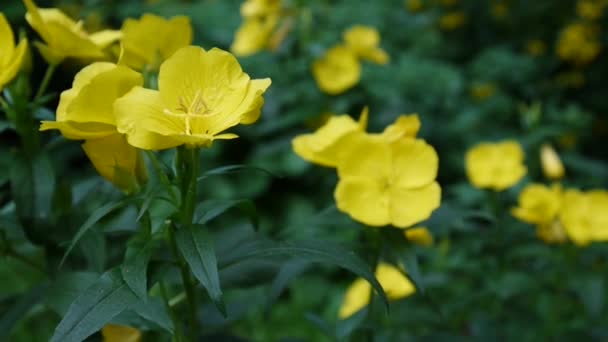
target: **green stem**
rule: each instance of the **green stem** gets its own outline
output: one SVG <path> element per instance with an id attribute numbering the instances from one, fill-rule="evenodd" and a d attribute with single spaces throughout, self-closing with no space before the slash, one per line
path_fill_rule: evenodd
<path id="1" fill-rule="evenodd" d="M 161 280 L 159 283 L 161 295 L 166 309 L 170 315 L 172 321 L 175 329 L 175 337 L 174 341 L 179 342 L 183 341 L 182 333 L 180 327 L 179 320 L 175 312 L 172 308 L 170 303 L 169 296 L 163 281 Z"/>
<path id="2" fill-rule="evenodd" d="M 34 102 L 42 96 L 45 92 L 54 73 L 57 67 L 57 64 L 50 64 L 47 68 L 47 69 L 44 76 L 40 86 L 34 98 Z"/>

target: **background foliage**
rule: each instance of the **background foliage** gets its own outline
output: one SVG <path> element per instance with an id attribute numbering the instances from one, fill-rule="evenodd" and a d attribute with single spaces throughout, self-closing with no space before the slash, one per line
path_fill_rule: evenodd
<path id="1" fill-rule="evenodd" d="M 218 338 L 255 341 L 361 339 L 372 331 L 378 342 L 424 338 L 553 340 L 608 339 L 607 246 L 599 243 L 583 248 L 571 244 L 547 245 L 536 237 L 533 228 L 508 214 L 525 182 L 543 182 L 537 151 L 543 142 L 552 142 L 560 152 L 568 173 L 563 185 L 587 189 L 608 187 L 608 149 L 604 148 L 608 130 L 605 76 L 606 15 L 595 20 L 602 52 L 591 62 L 581 66 L 563 60 L 555 53 L 561 30 L 580 19 L 573 1 L 422 1 L 422 10 L 414 12 L 402 0 L 367 1 L 293 0 L 297 23 L 276 52 L 265 51 L 239 60 L 252 78 L 269 77 L 273 80 L 260 122 L 237 129 L 241 139 L 216 144 L 203 152 L 203 171 L 235 163 L 255 166 L 270 172 L 250 169 L 213 176 L 202 181 L 200 190 L 208 206 L 232 208 L 229 213 L 211 221 L 219 256 L 253 234 L 247 213 L 259 221 L 259 230 L 273 238 L 340 242 L 366 256 L 370 234 L 334 208 L 333 190 L 336 182 L 335 172 L 304 162 L 291 150 L 291 138 L 318 126 L 326 112 L 358 114 L 363 106 L 370 106 L 370 131 L 379 131 L 402 113 L 419 113 L 423 125 L 420 135 L 436 148 L 440 157 L 439 181 L 443 190 L 442 206 L 426 224 L 436 238 L 432 247 L 409 246 L 403 260 L 420 290 L 414 296 L 392 303 L 388 317 L 377 307 L 372 319 L 361 323 L 357 316 L 341 322 L 336 315 L 346 287 L 355 277 L 344 270 L 297 260 L 254 260 L 220 272 L 230 316 L 224 319 L 211 304 L 200 308 L 204 331 Z M 2 120 L 0 156 L 0 249 L 14 248 L 28 257 L 28 263 L 10 256 L 0 259 L 0 339 L 15 341 L 47 341 L 72 300 L 105 271 L 122 262 L 128 238 L 137 230 L 135 209 L 127 206 L 98 222 L 84 235 L 59 273 L 53 273 L 76 231 L 96 209 L 121 197 L 119 193 L 95 174 L 78 145 L 53 134 L 43 134 L 43 145 L 53 158 L 37 160 L 33 168 L 19 169 L 18 140 L 6 121 Z M 123 20 L 149 11 L 166 17 L 184 13 L 192 18 L 196 45 L 228 49 L 241 19 L 237 0 L 175 1 L 38 1 L 41 7 L 59 6 L 93 30 L 103 26 L 118 28 Z M 312 61 L 340 39 L 343 31 L 356 23 L 377 27 L 392 61 L 386 66 L 365 64 L 360 85 L 341 96 L 329 96 L 319 92 L 310 69 Z M 524 145 L 529 173 L 520 185 L 501 194 L 498 213 L 490 209 L 485 192 L 472 188 L 464 173 L 464 152 L 476 142 L 514 137 Z M 9 0 L 0 5 L 13 27 L 28 31 L 21 2 Z M 65 63 L 50 87 L 56 93 L 68 88 L 78 67 Z M 143 340 L 163 339 L 153 332 L 159 321 L 124 316 L 116 321 L 149 329 Z M 441 16 L 457 11 L 467 18 L 462 26 L 449 30 L 440 27 Z M 35 55 L 32 65 L 35 85 L 42 77 L 44 63 Z M 57 98 L 35 115 L 39 119 L 53 118 Z M 150 274 L 163 273 L 163 255 L 153 256 Z M 36 207 L 28 221 L 18 220 L 23 202 Z M 542 41 L 544 52 L 530 55 L 529 41 Z M 172 210 L 160 200 L 151 204 L 155 213 Z"/>

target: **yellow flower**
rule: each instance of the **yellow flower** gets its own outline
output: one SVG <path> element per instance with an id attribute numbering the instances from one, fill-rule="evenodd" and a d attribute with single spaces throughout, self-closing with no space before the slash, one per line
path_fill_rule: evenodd
<path id="1" fill-rule="evenodd" d="M 66 138 L 79 140 L 100 138 L 116 133 L 116 121 L 113 106 L 114 101 L 125 94 L 135 86 L 143 85 L 142 75 L 126 67 L 106 62 L 97 62 L 82 69 L 75 77 L 72 88 L 62 92 L 56 114 L 56 121 L 43 121 L 40 130 L 58 129 Z"/>
<path id="2" fill-rule="evenodd" d="M 560 220 L 556 219 L 550 223 L 542 225 L 538 225 L 536 229 L 536 233 L 539 238 L 545 242 L 550 244 L 557 243 L 557 244 L 567 242 L 568 237 L 564 228 Z"/>
<path id="3" fill-rule="evenodd" d="M 397 300 L 408 296 L 416 292 L 415 286 L 411 282 L 398 268 L 386 263 L 379 263 L 375 272 L 375 276 L 385 292 L 389 300 Z M 357 278 L 348 288 L 339 311 L 339 315 L 340 319 L 345 319 L 367 306 L 370 302 L 372 290 L 371 286 L 364 278 Z"/>
<path id="4" fill-rule="evenodd" d="M 384 50 L 379 47 L 380 40 L 380 36 L 377 30 L 372 27 L 360 25 L 355 25 L 344 33 L 343 38 L 347 46 L 354 51 L 359 58 L 378 64 L 386 64 L 389 60 L 389 56 Z"/>
<path id="5" fill-rule="evenodd" d="M 428 218 L 440 204 L 441 190 L 436 180 L 439 159 L 434 149 L 422 140 L 410 138 L 401 139 L 391 142 L 379 135 L 371 135 L 363 133 L 348 134 L 348 143 L 344 142 L 340 146 L 341 152 L 337 167 L 339 179 L 334 195 L 339 209 L 358 221 L 371 226 L 384 226 L 390 224 L 396 227 L 405 228 Z"/>
<path id="6" fill-rule="evenodd" d="M 559 36 L 556 48 L 556 52 L 561 59 L 571 62 L 577 65 L 584 65 L 589 63 L 595 59 L 600 53 L 600 43 L 597 30 L 594 27 L 584 23 L 574 23 L 563 29 Z"/>
<path id="7" fill-rule="evenodd" d="M 576 5 L 576 9 L 577 13 L 581 18 L 589 20 L 595 20 L 599 18 L 603 15 L 603 11 L 607 4 L 605 0 L 579 0 Z"/>
<path id="8" fill-rule="evenodd" d="M 127 135 L 128 142 L 135 147 L 147 150 L 156 150 L 170 148 L 185 144 L 190 147 L 199 146 L 208 146 L 216 139 L 230 139 L 238 137 L 230 133 L 221 134 L 224 130 L 239 124 L 252 124 L 259 118 L 264 101 L 262 95 L 272 82 L 269 78 L 252 80 L 242 69 L 235 57 L 228 52 L 215 48 L 208 51 L 196 46 L 188 46 L 180 49 L 161 65 L 158 82 L 159 90 L 146 89 L 138 86 L 115 102 L 115 109 L 118 131 Z"/>
<path id="9" fill-rule="evenodd" d="M 107 324 L 101 330 L 103 338 L 103 342 L 141 342 L 141 332 L 137 329 L 128 326 L 124 326 L 111 324 Z"/>
<path id="10" fill-rule="evenodd" d="M 478 101 L 482 101 L 488 98 L 493 96 L 496 92 L 496 87 L 494 84 L 490 83 L 475 83 L 471 88 L 471 95 L 474 99 Z"/>
<path id="11" fill-rule="evenodd" d="M 547 144 L 542 144 L 540 152 L 540 156 L 542 169 L 545 177 L 551 180 L 558 180 L 564 177 L 565 171 L 564 167 L 558 155 L 551 145 Z"/>
<path id="12" fill-rule="evenodd" d="M 523 163 L 524 157 L 524 153 L 520 145 L 516 141 L 509 140 L 498 143 L 482 143 L 475 146 L 466 153 L 466 172 L 470 182 L 477 188 L 487 188 L 499 191 L 505 190 L 519 182 L 525 175 L 527 170 Z"/>
<path id="13" fill-rule="evenodd" d="M 13 32 L 4 15 L 0 11 L 0 92 L 2 91 L 3 87 L 11 81 L 18 73 L 26 57 L 26 53 L 28 49 L 28 39 L 22 38 L 16 47 L 15 44 Z"/>
<path id="14" fill-rule="evenodd" d="M 522 221 L 527 223 L 541 225 L 551 223 L 557 216 L 561 206 L 561 200 L 562 194 L 561 187 L 556 185 L 550 188 L 541 184 L 528 184 L 519 195 L 518 206 L 511 211 L 512 215 Z"/>
<path id="15" fill-rule="evenodd" d="M 454 11 L 456 12 L 451 12 L 444 15 L 440 18 L 439 23 L 440 28 L 446 31 L 451 31 L 461 27 L 466 23 L 466 17 L 464 12 L 460 11 Z"/>
<path id="16" fill-rule="evenodd" d="M 544 41 L 538 39 L 528 40 L 526 47 L 526 50 L 528 54 L 534 57 L 540 56 L 544 54 L 546 50 L 546 45 Z"/>
<path id="17" fill-rule="evenodd" d="M 565 193 L 563 201 L 563 208 L 559 216 L 569 238 L 576 244 L 583 247 L 593 241 L 608 241 L 608 192 L 603 190 L 593 190 L 585 193 L 575 190 L 570 190 Z"/>
<path id="18" fill-rule="evenodd" d="M 324 56 L 314 62 L 312 67 L 313 71 L 313 75 L 320 89 L 324 92 L 333 95 L 340 94 L 353 87 L 359 82 L 361 75 L 361 65 L 357 58 L 356 54 L 346 46 L 338 45 L 326 51 Z"/>
<path id="19" fill-rule="evenodd" d="M 123 24 L 121 30 L 123 34 L 122 43 L 122 55 L 119 62 L 137 70 L 157 70 L 161 63 L 173 55 L 179 49 L 191 44 L 193 35 L 191 23 L 189 18 L 185 16 L 178 16 L 168 19 L 152 14 L 144 14 L 139 20 L 133 19 L 126 19 Z"/>
<path id="20" fill-rule="evenodd" d="M 415 13 L 420 11 L 423 9 L 424 5 L 422 1 L 423 0 L 405 0 L 405 5 L 410 12 Z"/>
<path id="21" fill-rule="evenodd" d="M 54 65 L 61 63 L 62 60 L 69 57 L 99 59 L 104 59 L 103 49 L 113 42 L 120 38 L 120 33 L 116 31 L 101 31 L 90 35 L 82 28 L 82 22 L 75 22 L 59 10 L 54 8 L 46 9 L 39 9 L 32 0 L 23 0 L 27 9 L 26 19 L 35 31 L 37 31 L 46 44 L 39 42 L 34 43 L 47 62 Z"/>
<path id="22" fill-rule="evenodd" d="M 256 17 L 268 15 L 275 14 L 281 10 L 281 0 L 246 0 L 241 6 L 240 11 L 242 16 L 248 18 L 252 17 Z"/>
<path id="23" fill-rule="evenodd" d="M 413 243 L 424 246 L 429 246 L 433 245 L 434 241 L 433 235 L 431 233 L 426 227 L 413 227 L 415 228 L 408 229 L 404 231 L 404 234 L 407 239 Z"/>
<path id="24" fill-rule="evenodd" d="M 420 128 L 421 124 L 419 119 L 418 114 L 411 114 L 407 115 L 402 115 L 397 118 L 394 123 L 386 127 L 381 134 L 383 138 L 391 142 L 404 138 L 415 138 Z"/>
<path id="25" fill-rule="evenodd" d="M 237 56 L 248 56 L 256 53 L 264 49 L 269 45 L 269 41 L 278 22 L 278 16 L 268 16 L 266 17 L 253 17 L 246 19 L 236 33 L 234 41 L 231 46 L 230 50 Z"/>
<path id="26" fill-rule="evenodd" d="M 132 192 L 136 190 L 139 184 L 144 184 L 147 180 L 147 174 L 144 162 L 140 151 L 129 145 L 122 134 L 115 133 L 115 134 L 100 138 L 87 140 L 82 147 L 91 162 L 99 174 L 119 188 L 127 192 Z"/>
<path id="27" fill-rule="evenodd" d="M 358 131 L 362 132 L 366 129 L 368 118 L 368 110 L 366 106 L 360 115 L 359 122 L 355 122 L 349 115 L 345 114 L 331 117 L 327 122 L 314 133 L 310 134 L 299 135 L 292 140 L 292 145 L 294 152 L 307 161 L 321 165 L 331 167 L 336 167 L 338 158 L 339 146 L 338 141 L 348 134 Z"/>

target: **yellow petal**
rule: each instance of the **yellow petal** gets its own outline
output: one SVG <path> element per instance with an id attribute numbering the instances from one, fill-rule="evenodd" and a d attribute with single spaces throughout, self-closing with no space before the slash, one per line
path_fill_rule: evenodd
<path id="1" fill-rule="evenodd" d="M 577 190 L 569 190 L 564 193 L 562 208 L 559 214 L 559 218 L 569 238 L 577 245 L 584 246 L 590 243 L 593 239 L 593 226 L 590 214 L 591 208 L 591 204 L 587 195 Z"/>
<path id="2" fill-rule="evenodd" d="M 353 177 L 341 178 L 338 182 L 334 195 L 338 209 L 346 213 L 355 220 L 371 226 L 384 226 L 391 223 L 390 212 L 389 194 L 386 190 L 386 186 L 380 181 L 376 181 L 370 178 Z"/>
<path id="3" fill-rule="evenodd" d="M 514 141 L 506 141 L 498 143 L 485 143 L 479 144 L 467 151 L 466 158 L 466 169 L 467 175 L 470 181 L 475 187 L 482 188 L 488 188 L 500 191 L 504 190 L 516 184 L 525 176 L 527 169 L 523 163 L 524 153 L 520 145 Z"/>
<path id="4" fill-rule="evenodd" d="M 12 29 L 10 25 L 6 19 L 3 13 L 0 12 L 0 66 L 5 67 L 3 66 L 10 62 L 13 52 L 15 48 L 14 37 Z"/>
<path id="5" fill-rule="evenodd" d="M 421 188 L 409 189 L 401 188 L 397 186 L 391 187 L 389 203 L 390 213 L 390 220 L 393 226 L 401 228 L 406 228 L 429 218 L 434 210 L 440 206 L 441 198 L 441 188 L 437 182 L 434 182 Z"/>
<path id="6" fill-rule="evenodd" d="M 104 48 L 119 40 L 122 36 L 122 32 L 115 30 L 104 30 L 90 34 L 90 38 L 94 44 L 102 48 Z"/>
<path id="7" fill-rule="evenodd" d="M 558 180 L 562 178 L 565 174 L 565 170 L 563 165 L 557 153 L 550 144 L 543 144 L 541 147 L 540 156 L 542 169 L 545 176 L 546 177 L 551 180 Z"/>
<path id="8" fill-rule="evenodd" d="M 429 145 L 421 139 L 413 139 L 410 138 L 398 140 L 390 144 L 392 155 L 392 176 L 391 181 L 393 185 L 406 189 L 422 187 L 427 185 L 434 181 L 437 176 L 439 159 L 436 152 L 433 147 Z"/>
<path id="9" fill-rule="evenodd" d="M 404 231 L 404 234 L 407 239 L 413 243 L 424 246 L 429 246 L 433 245 L 434 240 L 433 236 L 429 230 L 425 227 L 413 227 L 415 228 L 408 229 Z"/>
<path id="10" fill-rule="evenodd" d="M 269 42 L 270 37 L 278 21 L 278 17 L 274 16 L 267 17 L 254 17 L 246 19 L 236 32 L 235 37 L 230 49 L 236 56 L 247 56 L 252 55 L 266 48 Z"/>
<path id="11" fill-rule="evenodd" d="M 549 188 L 541 184 L 530 184 L 525 187 L 519 195 L 519 200 L 518 207 L 512 209 L 512 215 L 521 220 L 528 223 L 542 225 L 551 225 L 555 219 L 561 206 L 561 188 L 557 187 Z"/>
<path id="12" fill-rule="evenodd" d="M 378 46 L 380 42 L 380 36 L 378 32 L 375 28 L 368 26 L 359 25 L 355 25 L 349 29 L 343 34 L 343 38 L 347 45 L 353 49 L 358 53 L 364 52 L 369 49 L 372 49 Z"/>
<path id="13" fill-rule="evenodd" d="M 185 142 L 176 137 L 185 132 L 186 128 L 183 122 L 163 112 L 165 105 L 158 91 L 138 87 L 134 87 L 131 91 L 124 96 L 116 100 L 114 104 L 114 110 L 118 132 L 126 134 L 129 144 L 138 148 L 146 150 L 157 150 L 170 148 L 178 146 Z"/>
<path id="14" fill-rule="evenodd" d="M 314 62 L 312 67 L 313 75 L 320 89 L 324 92 L 333 95 L 339 94 L 353 87 L 359 82 L 361 75 L 361 66 L 354 52 L 350 49 L 344 46 L 336 46 L 326 52 L 324 56 Z"/>
<path id="15" fill-rule="evenodd" d="M 128 326 L 124 326 L 111 324 L 106 324 L 102 329 L 103 342 L 141 342 L 141 332 L 137 329 Z"/>
<path id="16" fill-rule="evenodd" d="M 389 179 L 392 175 L 391 160 L 391 148 L 387 142 L 380 136 L 366 134 L 361 132 L 356 132 L 347 136 L 340 144 L 340 152 L 337 166 L 339 178 L 356 177 L 381 180 Z"/>
<path id="17" fill-rule="evenodd" d="M 369 302 L 371 297 L 371 293 L 372 289 L 370 284 L 365 279 L 361 278 L 357 278 L 348 288 L 345 295 L 341 306 L 339 310 L 339 319 L 345 319 L 367 306 Z"/>
<path id="18" fill-rule="evenodd" d="M 418 114 L 411 114 L 409 115 L 402 115 L 397 118 L 394 123 L 390 125 L 385 128 L 382 134 L 384 138 L 391 142 L 407 137 L 411 138 L 415 138 L 420 128 L 421 124 Z"/>
<path id="19" fill-rule="evenodd" d="M 28 48 L 28 43 L 27 39 L 21 39 L 21 40 L 15 49 L 13 38 L 14 40 L 13 33 L 9 25 L 1 12 L 0 15 L 0 83 L 0 90 L 14 78 L 21 69 L 21 67 L 24 62 Z"/>
<path id="20" fill-rule="evenodd" d="M 126 192 L 130 192 L 134 190 L 138 187 L 138 180 L 141 176 L 138 166 L 142 163 L 140 152 L 135 148 L 128 144 L 125 138 L 122 134 L 114 134 L 99 139 L 87 140 L 82 146 L 87 156 L 99 174 L 120 189 Z"/>
<path id="21" fill-rule="evenodd" d="M 380 283 L 387 296 L 391 300 L 395 300 L 403 298 L 415 293 L 415 287 L 407 277 L 397 268 L 389 264 L 381 262 L 378 265 L 375 272 L 376 277 Z"/>

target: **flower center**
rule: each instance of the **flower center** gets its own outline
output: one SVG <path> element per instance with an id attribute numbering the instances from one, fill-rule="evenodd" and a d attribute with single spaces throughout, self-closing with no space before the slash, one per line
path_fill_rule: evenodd
<path id="1" fill-rule="evenodd" d="M 211 111 L 208 107 L 203 98 L 202 92 L 201 90 L 197 90 L 193 99 L 189 101 L 183 96 L 179 98 L 178 104 L 174 111 L 166 108 L 163 111 L 165 114 L 183 119 L 185 123 L 185 135 L 192 135 L 192 129 L 191 120 L 198 116 L 210 115 Z"/>

